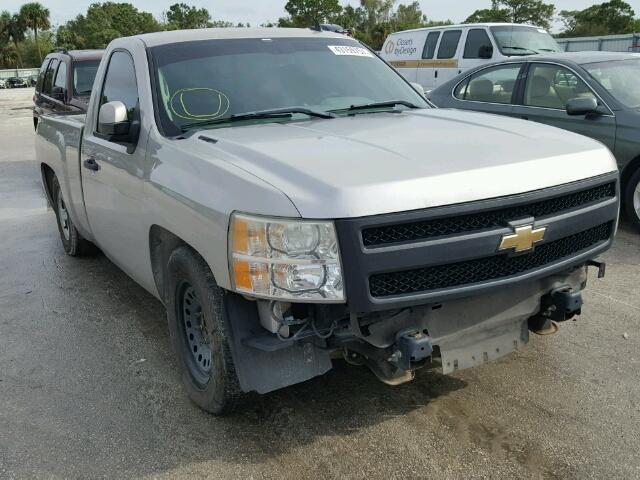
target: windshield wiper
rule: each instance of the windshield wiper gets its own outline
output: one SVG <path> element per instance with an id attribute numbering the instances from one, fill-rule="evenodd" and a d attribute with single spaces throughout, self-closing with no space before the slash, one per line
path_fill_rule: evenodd
<path id="1" fill-rule="evenodd" d="M 509 49 L 516 50 L 533 52 L 534 54 L 538 54 L 539 52 L 535 50 L 528 48 L 516 46 L 504 46 L 504 45 L 500 47 L 503 49 Z"/>
<path id="2" fill-rule="evenodd" d="M 255 111 L 242 113 L 220 118 L 200 121 L 182 125 L 180 130 L 185 131 L 193 128 L 240 121 L 260 119 L 287 119 L 292 117 L 296 113 L 304 114 L 309 116 L 327 119 L 336 118 L 335 114 L 319 110 L 310 109 L 306 107 L 285 107 L 285 108 Z"/>
<path id="3" fill-rule="evenodd" d="M 401 105 L 411 109 L 417 109 L 422 108 L 410 102 L 403 100 L 392 100 L 390 101 L 386 101 L 366 104 L 360 105 L 353 105 L 348 108 L 343 109 L 333 110 L 331 111 L 345 111 L 350 112 L 355 111 L 372 109 L 379 108 L 389 108 Z"/>
<path id="4" fill-rule="evenodd" d="M 558 50 L 546 48 L 539 48 L 539 51 L 549 52 L 558 53 Z"/>

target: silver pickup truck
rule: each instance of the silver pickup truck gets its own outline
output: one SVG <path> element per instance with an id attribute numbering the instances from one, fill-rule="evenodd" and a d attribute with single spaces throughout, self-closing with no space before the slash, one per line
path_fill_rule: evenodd
<path id="1" fill-rule="evenodd" d="M 398 384 L 412 379 L 418 367 L 441 368 L 444 373 L 479 365 L 518 349 L 529 340 L 529 332 L 552 333 L 560 322 L 580 313 L 588 265 L 600 265 L 592 259 L 610 247 L 617 227 L 619 203 L 618 171 L 611 153 L 600 143 L 559 129 L 491 115 L 434 109 L 411 85 L 361 43 L 342 35 L 308 30 L 270 29 L 212 29 L 148 34 L 112 41 L 100 65 L 86 116 L 43 115 L 37 127 L 36 151 L 46 194 L 56 214 L 62 243 L 69 256 L 100 250 L 132 278 L 166 305 L 170 335 L 190 398 L 203 409 L 218 414 L 234 406 L 244 392 L 266 393 L 328 372 L 337 356 L 352 364 L 368 366 L 383 382 Z"/>

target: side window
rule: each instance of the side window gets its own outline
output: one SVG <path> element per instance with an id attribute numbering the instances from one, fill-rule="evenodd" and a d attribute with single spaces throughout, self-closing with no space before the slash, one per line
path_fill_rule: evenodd
<path id="1" fill-rule="evenodd" d="M 454 57 L 457 51 L 458 46 L 459 42 L 462 32 L 461 30 L 450 30 L 444 32 L 438 51 L 437 59 L 449 59 Z"/>
<path id="2" fill-rule="evenodd" d="M 50 58 L 46 58 L 42 64 L 41 68 L 40 68 L 36 85 L 36 92 L 41 92 L 42 90 L 44 79 L 48 64 L 49 64 L 50 60 Z"/>
<path id="3" fill-rule="evenodd" d="M 42 89 L 42 93 L 46 94 L 50 94 L 53 83 L 54 75 L 59 62 L 57 59 L 52 59 L 50 63 L 44 76 L 43 86 Z"/>
<path id="4" fill-rule="evenodd" d="M 423 51 L 422 55 L 422 59 L 433 59 L 435 52 L 438 40 L 441 32 L 430 32 L 427 37 Z"/>
<path id="5" fill-rule="evenodd" d="M 472 29 L 468 31 L 463 58 L 468 59 L 474 59 L 483 58 L 481 55 L 481 50 L 492 49 L 492 45 L 486 30 L 482 29 Z"/>
<path id="6" fill-rule="evenodd" d="M 564 110 L 567 104 L 571 99 L 584 97 L 597 99 L 589 87 L 574 73 L 566 68 L 559 65 L 555 65 L 533 64 L 529 71 L 525 93 L 524 105 L 529 106 L 548 108 Z"/>
<path id="7" fill-rule="evenodd" d="M 117 51 L 112 54 L 110 59 L 102 91 L 100 105 L 113 101 L 119 101 L 123 102 L 127 109 L 128 115 L 130 121 L 134 120 L 138 107 L 138 103 L 139 99 L 135 71 L 132 57 L 128 53 L 121 51 Z"/>
<path id="8" fill-rule="evenodd" d="M 56 87 L 60 87 L 66 90 L 67 84 L 67 67 L 65 62 L 60 62 L 59 67 L 56 74 L 53 86 Z"/>
<path id="9" fill-rule="evenodd" d="M 517 80 L 522 64 L 508 64 L 484 69 L 469 78 L 458 85 L 454 91 L 454 96 L 460 100 L 485 102 L 503 104 L 508 104 L 512 103 L 512 98 Z"/>

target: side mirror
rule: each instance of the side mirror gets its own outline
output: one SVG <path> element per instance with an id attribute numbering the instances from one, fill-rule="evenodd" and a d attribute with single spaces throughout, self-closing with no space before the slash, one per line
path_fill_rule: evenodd
<path id="1" fill-rule="evenodd" d="M 484 45 L 479 48 L 478 55 L 478 57 L 482 59 L 490 59 L 493 57 L 493 53 L 494 51 L 493 46 L 489 45 Z"/>
<path id="2" fill-rule="evenodd" d="M 581 97 L 569 100 L 566 106 L 566 111 L 568 115 L 574 116 L 578 116 L 591 114 L 598 113 L 598 104 L 595 98 L 591 97 Z"/>
<path id="3" fill-rule="evenodd" d="M 53 98 L 60 101 L 64 101 L 66 96 L 66 90 L 62 87 L 58 86 L 54 86 L 52 89 L 51 94 L 52 98 Z"/>
<path id="4" fill-rule="evenodd" d="M 414 82 L 410 82 L 411 86 L 422 96 L 424 97 L 425 96 L 425 92 L 423 86 L 419 83 Z"/>
<path id="5" fill-rule="evenodd" d="M 103 104 L 100 108 L 98 118 L 98 122 L 97 131 L 113 140 L 118 140 L 128 135 L 130 129 L 131 123 L 128 119 L 127 109 L 123 102 L 119 101 L 114 101 Z"/>

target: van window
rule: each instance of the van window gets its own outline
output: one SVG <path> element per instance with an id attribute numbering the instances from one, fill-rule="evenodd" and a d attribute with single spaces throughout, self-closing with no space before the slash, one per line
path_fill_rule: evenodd
<path id="1" fill-rule="evenodd" d="M 56 71 L 59 61 L 56 59 L 52 59 L 45 74 L 42 89 L 42 93 L 46 94 L 50 94 L 53 83 L 54 75 Z"/>
<path id="2" fill-rule="evenodd" d="M 60 87 L 66 90 L 67 82 L 67 68 L 65 62 L 61 62 L 57 71 L 53 86 L 56 87 Z"/>
<path id="3" fill-rule="evenodd" d="M 461 30 L 452 30 L 444 32 L 438 51 L 437 59 L 449 59 L 454 57 L 457 51 L 458 46 L 459 42 L 462 32 Z"/>
<path id="4" fill-rule="evenodd" d="M 487 48 L 491 49 L 492 45 L 488 35 L 485 29 L 470 29 L 467 36 L 463 58 L 468 59 L 476 59 L 481 58 L 480 53 L 483 48 Z"/>
<path id="5" fill-rule="evenodd" d="M 524 105 L 564 110 L 569 100 L 576 98 L 592 98 L 597 99 L 589 87 L 575 74 L 571 71 L 559 65 L 550 65 L 536 64 L 531 67 L 528 77 L 525 92 L 525 98 Z"/>
<path id="6" fill-rule="evenodd" d="M 438 41 L 440 36 L 441 32 L 430 32 L 427 37 L 423 51 L 422 55 L 422 59 L 433 59 Z"/>
<path id="7" fill-rule="evenodd" d="M 517 80 L 522 64 L 508 64 L 484 69 L 471 76 L 456 87 L 454 91 L 454 97 L 460 100 L 505 104 L 511 104 Z"/>
<path id="8" fill-rule="evenodd" d="M 46 58 L 43 62 L 41 67 L 39 71 L 38 77 L 36 85 L 36 91 L 39 92 L 42 90 L 43 82 L 47 67 L 51 59 L 50 58 Z"/>

